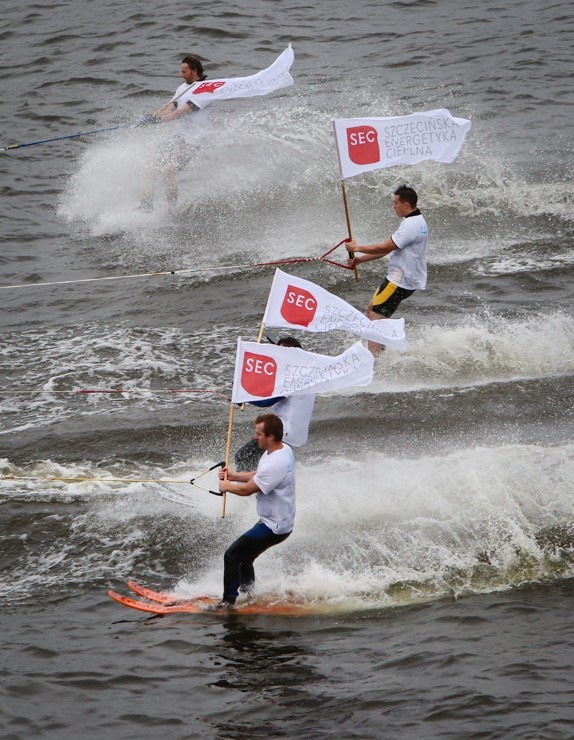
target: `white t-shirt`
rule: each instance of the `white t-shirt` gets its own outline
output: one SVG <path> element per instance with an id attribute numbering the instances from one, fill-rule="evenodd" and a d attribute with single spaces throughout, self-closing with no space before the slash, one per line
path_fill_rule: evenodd
<path id="1" fill-rule="evenodd" d="M 196 110 L 192 107 L 189 113 L 175 120 L 178 132 L 192 143 L 196 142 L 206 134 L 209 127 L 211 115 L 208 109 L 212 102 L 209 98 L 203 98 L 199 94 L 196 99 L 191 93 L 194 84 L 183 83 L 177 89 L 171 100 L 175 105 L 177 109 L 186 108 L 190 108 L 188 101 L 192 102 L 200 110 Z"/>
<path id="2" fill-rule="evenodd" d="M 257 512 L 262 522 L 276 534 L 287 534 L 293 530 L 295 514 L 295 458 L 292 450 L 287 444 L 283 444 L 282 448 L 270 453 L 264 452 L 258 464 L 256 473 L 253 480 L 260 491 L 256 494 Z"/>
<path id="3" fill-rule="evenodd" d="M 315 394 L 307 394 L 303 395 L 297 395 L 284 398 L 272 407 L 274 413 L 282 419 L 284 430 L 283 441 L 294 447 L 300 447 L 306 444 L 308 436 L 308 431 L 313 411 L 315 400 Z"/>
<path id="4" fill-rule="evenodd" d="M 391 283 L 408 290 L 425 289 L 427 281 L 426 252 L 428 240 L 428 227 L 421 213 L 404 218 L 396 231 L 391 238 L 398 248 L 390 253 L 387 278 Z"/>

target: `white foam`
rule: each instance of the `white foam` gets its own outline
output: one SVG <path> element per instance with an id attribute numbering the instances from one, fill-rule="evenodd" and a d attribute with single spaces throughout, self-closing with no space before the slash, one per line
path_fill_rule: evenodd
<path id="1" fill-rule="evenodd" d="M 465 449 L 445 456 L 429 456 L 407 460 L 372 454 L 364 460 L 336 459 L 299 467 L 296 530 L 285 543 L 266 552 L 256 564 L 258 593 L 281 593 L 340 609 L 371 609 L 450 596 L 504 589 L 537 579 L 573 576 L 574 562 L 568 554 L 570 545 L 565 541 L 562 554 L 544 548 L 540 532 L 566 526 L 574 533 L 572 519 L 573 445 L 551 448 L 518 445 L 498 448 Z M 173 589 L 187 596 L 221 593 L 223 542 L 211 565 L 197 578 L 182 578 Z M 235 525 L 229 543 L 255 520 L 243 506 L 231 506 L 229 516 Z"/>
<path id="2" fill-rule="evenodd" d="M 285 573 L 281 586 L 309 598 L 360 602 L 371 606 L 508 587 L 536 578 L 552 577 L 557 574 L 572 575 L 574 564 L 567 556 L 560 568 L 542 548 L 536 536 L 544 529 L 572 524 L 572 484 L 574 480 L 573 445 L 554 448 L 518 445 L 499 448 L 480 448 L 463 450 L 443 456 L 401 460 L 374 454 L 363 460 L 333 460 L 310 467 L 301 466 L 298 476 L 298 513 L 295 533 L 284 547 L 273 550 L 274 559 L 261 560 L 261 573 L 268 588 L 279 573 Z"/>
<path id="3" fill-rule="evenodd" d="M 376 366 L 374 382 L 364 391 L 368 393 L 397 392 L 444 388 L 465 388 L 515 380 L 570 375 L 574 366 L 574 319 L 560 310 L 548 314 L 517 318 L 494 317 L 488 314 L 461 317 L 461 324 L 454 326 L 433 325 L 406 327 L 409 349 L 405 354 L 387 351 Z"/>
<path id="4" fill-rule="evenodd" d="M 286 98 L 271 96 L 249 101 L 230 101 L 213 107 L 211 130 L 194 151 L 191 164 L 178 175 L 180 200 L 176 210 L 167 210 L 156 158 L 171 133 L 168 125 L 123 130 L 106 139 L 90 139 L 64 192 L 57 212 L 70 223 L 83 223 L 90 234 L 128 234 L 132 258 L 157 254 L 183 254 L 189 241 L 200 242 L 214 261 L 246 251 L 255 252 L 258 259 L 315 254 L 315 249 L 335 243 L 347 234 L 340 190 L 332 120 L 339 117 L 406 114 L 404 103 L 374 84 L 367 97 L 349 81 L 342 81 L 339 92 L 323 98 L 319 89 L 302 81 Z M 421 205 L 431 225 L 430 264 L 447 264 L 492 257 L 491 264 L 478 267 L 491 275 L 525 269 L 519 241 L 532 239 L 531 218 L 572 221 L 572 182 L 525 182 L 523 172 L 514 172 L 503 142 L 495 142 L 488 130 L 474 127 L 455 163 L 423 162 L 415 168 L 407 166 L 384 169 L 348 180 L 347 187 L 353 230 L 360 242 L 377 240 L 393 231 L 397 222 L 391 208 L 391 194 L 399 182 L 408 182 L 419 191 Z M 156 208 L 149 214 L 137 209 L 152 180 L 157 184 Z M 538 269 L 545 269 L 547 251 L 539 256 Z M 450 227 L 453 217 L 460 226 L 454 238 Z M 518 251 L 507 261 L 507 249 L 518 244 Z M 480 225 L 486 221 L 494 232 L 486 235 Z M 175 228 L 176 234 L 166 235 L 165 228 Z M 554 255 L 559 266 L 566 256 Z M 125 117 L 135 117 L 132 111 L 124 110 Z M 116 243 L 110 250 L 127 248 Z"/>
<path id="5" fill-rule="evenodd" d="M 81 414 L 119 414 L 133 403 L 142 404 L 142 393 L 129 394 L 130 389 L 161 388 L 215 390 L 221 387 L 224 394 L 230 389 L 230 381 L 226 376 L 226 364 L 218 361 L 229 350 L 218 340 L 228 329 L 215 327 L 209 330 L 209 343 L 197 330 L 193 336 L 180 330 L 169 328 L 139 330 L 117 326 L 110 330 L 96 323 L 37 332 L 30 331 L 14 334 L 13 342 L 6 336 L 6 353 L 11 355 L 10 371 L 11 377 L 6 379 L 4 390 L 8 392 L 0 404 L 3 415 L 3 433 L 21 431 L 32 426 L 43 426 Z M 206 394 L 164 394 L 154 396 L 154 403 L 181 405 L 192 403 L 225 403 L 217 396 Z M 127 389 L 123 396 L 102 394 L 74 395 L 78 389 Z"/>
<path id="6" fill-rule="evenodd" d="M 11 356 L 10 371 L 15 380 L 7 379 L 0 408 L 3 414 L 2 434 L 48 425 L 77 415 L 120 414 L 145 400 L 154 407 L 177 406 L 200 403 L 223 404 L 225 400 L 210 394 L 129 394 L 117 395 L 95 394 L 79 396 L 72 394 L 77 389 L 124 389 L 169 388 L 215 390 L 225 395 L 232 389 L 227 360 L 234 350 L 234 338 L 242 330 L 222 326 L 191 334 L 174 328 L 136 329 L 115 326 L 112 330 L 95 323 L 38 332 L 24 332 L 5 337 L 5 352 Z M 409 351 L 403 354 L 387 350 L 376 364 L 374 381 L 369 387 L 339 392 L 344 396 L 357 393 L 406 392 L 431 389 L 469 388 L 520 379 L 537 379 L 570 375 L 574 366 L 574 319 L 560 310 L 552 313 L 521 318 L 493 316 L 486 312 L 481 315 L 465 316 L 459 325 L 406 325 Z M 348 345 L 348 335 L 316 337 L 317 351 L 335 355 L 334 342 L 339 341 L 342 349 Z M 73 391 L 68 397 L 60 391 Z"/>
<path id="7" fill-rule="evenodd" d="M 572 576 L 574 445 L 556 446 L 516 445 L 462 449 L 447 455 L 428 455 L 406 460 L 377 453 L 351 459 L 337 458 L 299 465 L 297 515 L 295 533 L 281 546 L 268 551 L 257 563 L 258 592 L 289 593 L 302 599 L 325 603 L 336 609 L 372 608 L 506 588 L 534 580 Z M 226 519 L 221 519 L 221 498 L 183 487 L 187 496 L 196 495 L 195 503 L 179 504 L 164 500 L 151 485 L 134 483 L 127 486 L 99 481 L 72 483 L 39 481 L 1 481 L 2 496 L 49 502 L 82 499 L 89 507 L 76 515 L 64 549 L 58 542 L 16 569 L 6 592 L 14 594 L 64 578 L 75 580 L 100 573 L 105 579 L 139 577 L 142 562 L 151 557 L 144 544 L 163 535 L 167 517 L 179 522 L 177 542 L 198 564 L 171 589 L 183 595 L 220 594 L 223 552 L 228 544 L 256 521 L 254 500 L 228 496 Z M 162 469 L 125 463 L 105 468 L 100 465 L 62 466 L 47 460 L 25 471 L 3 459 L 0 463 L 2 474 L 119 477 L 189 478 L 208 467 L 211 461 L 197 459 Z M 567 531 L 558 547 L 548 547 L 540 533 Z M 161 571 L 154 575 L 146 566 L 146 581 L 158 585 L 167 578 Z M 201 482 L 207 487 L 217 487 L 217 470 Z M 95 537 L 100 544 L 96 550 L 85 545 Z M 101 563 L 101 548 L 110 555 Z"/>

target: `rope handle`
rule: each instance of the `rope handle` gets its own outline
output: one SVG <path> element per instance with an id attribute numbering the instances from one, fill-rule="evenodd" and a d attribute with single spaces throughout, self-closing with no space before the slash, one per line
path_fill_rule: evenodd
<path id="1" fill-rule="evenodd" d="M 222 497 L 223 493 L 206 488 L 195 483 L 195 481 L 215 469 L 221 467 L 225 467 L 225 461 L 222 461 L 215 464 L 194 478 L 190 479 L 190 484 L 194 485 L 200 489 L 209 493 L 216 496 Z"/>

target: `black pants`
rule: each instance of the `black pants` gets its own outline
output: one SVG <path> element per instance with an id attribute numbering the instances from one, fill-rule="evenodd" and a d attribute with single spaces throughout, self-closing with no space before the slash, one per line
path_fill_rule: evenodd
<path id="1" fill-rule="evenodd" d="M 254 527 L 239 537 L 226 551 L 224 557 L 224 587 L 223 600 L 230 603 L 235 603 L 239 590 L 250 590 L 255 582 L 255 574 L 253 564 L 254 560 L 267 549 L 284 541 L 290 533 L 276 535 L 263 522 L 258 522 Z"/>

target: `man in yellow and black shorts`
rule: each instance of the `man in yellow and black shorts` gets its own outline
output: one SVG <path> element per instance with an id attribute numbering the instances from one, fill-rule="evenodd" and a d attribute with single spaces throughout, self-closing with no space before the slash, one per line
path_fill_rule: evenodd
<path id="1" fill-rule="evenodd" d="M 396 214 L 403 219 L 394 234 L 383 242 L 370 245 L 359 245 L 353 239 L 347 243 L 347 249 L 354 255 L 349 261 L 350 267 L 390 255 L 387 276 L 376 291 L 367 307 L 367 316 L 372 320 L 387 318 L 393 315 L 400 302 L 411 295 L 418 289 L 425 289 L 427 280 L 426 251 L 428 240 L 428 227 L 425 220 L 417 206 L 418 196 L 414 189 L 402 184 L 393 195 L 393 207 Z M 382 345 L 369 341 L 368 347 L 376 357 L 379 353 Z M 358 252 L 364 256 L 354 256 Z"/>

